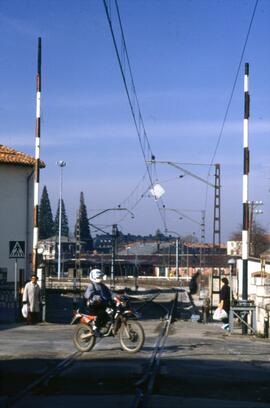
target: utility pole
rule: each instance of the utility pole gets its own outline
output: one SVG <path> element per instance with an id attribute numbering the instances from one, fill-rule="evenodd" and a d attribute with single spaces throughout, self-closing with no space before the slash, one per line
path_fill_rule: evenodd
<path id="1" fill-rule="evenodd" d="M 204 263 L 202 257 L 203 252 L 203 248 L 205 241 L 205 212 L 203 209 L 201 216 L 202 216 L 201 225 L 201 240 L 200 255 L 200 271 L 201 273 L 202 266 Z"/>
<path id="2" fill-rule="evenodd" d="M 81 279 L 80 270 L 81 264 L 80 255 L 81 251 L 80 230 L 80 212 L 78 209 L 77 213 L 75 229 L 75 237 L 76 241 L 75 246 L 75 266 L 73 274 L 73 304 L 77 304 L 78 299 L 76 293 L 78 288 L 79 290 L 79 296 L 81 296 Z M 79 285 L 76 284 L 79 282 Z"/>
<path id="3" fill-rule="evenodd" d="M 38 41 L 38 54 L 37 65 L 36 88 L 36 129 L 35 158 L 34 181 L 34 216 L 33 239 L 32 264 L 32 273 L 35 274 L 37 273 L 37 256 L 39 228 L 38 221 L 38 215 L 39 211 L 38 207 L 39 201 L 39 189 L 40 167 L 40 111 L 41 89 L 41 39 L 39 36 Z"/>
<path id="4" fill-rule="evenodd" d="M 66 162 L 61 160 L 57 162 L 57 164 L 60 168 L 60 185 L 59 204 L 59 219 L 58 238 L 58 280 L 60 279 L 61 275 L 61 258 L 62 230 L 62 192 L 63 176 L 62 171 L 63 173 L 63 167 L 67 166 L 66 165 Z"/>
<path id="5" fill-rule="evenodd" d="M 112 229 L 112 248 L 111 267 L 111 272 L 110 285 L 113 290 L 115 286 L 115 259 L 116 255 L 117 237 L 118 230 L 117 228 L 117 224 L 113 224 Z"/>
<path id="6" fill-rule="evenodd" d="M 247 302 L 248 298 L 248 269 L 249 247 L 249 226 L 250 218 L 249 214 L 248 187 L 249 187 L 248 182 L 250 160 L 249 149 L 249 126 L 250 106 L 249 83 L 249 64 L 247 63 L 245 64 L 244 87 L 244 110 L 243 133 L 244 164 L 243 169 L 243 218 L 242 241 L 242 300 Z M 247 327 L 244 322 L 247 322 L 247 315 L 245 314 L 243 318 L 242 330 L 242 334 L 247 334 Z"/>
<path id="7" fill-rule="evenodd" d="M 244 88 L 244 111 L 243 134 L 244 163 L 243 186 L 243 219 L 242 242 L 242 271 L 243 275 L 242 286 L 242 299 L 247 301 L 248 297 L 248 268 L 249 246 L 249 213 L 248 190 L 249 162 L 250 161 L 249 148 L 249 126 L 250 106 L 249 83 L 249 65 L 247 62 L 245 65 Z"/>
<path id="8" fill-rule="evenodd" d="M 177 237 L 176 240 L 176 263 L 175 261 L 176 267 L 176 280 L 179 281 L 179 237 Z"/>
<path id="9" fill-rule="evenodd" d="M 213 235 L 213 251 L 215 251 L 215 249 L 220 247 L 221 241 L 221 219 L 220 215 L 221 205 L 221 199 L 220 195 L 221 191 L 220 176 L 220 164 L 215 164 L 215 177 L 214 198 L 214 214 Z"/>
<path id="10" fill-rule="evenodd" d="M 175 259 L 176 277 L 177 281 L 179 281 L 179 248 L 180 236 L 177 232 L 173 231 L 170 231 L 166 229 L 165 233 L 172 233 L 176 234 L 175 247 L 176 248 L 175 253 Z M 182 260 L 183 253 L 181 256 L 181 262 Z M 183 248 L 183 243 L 182 245 L 182 250 Z M 170 246 L 169 247 L 170 249 Z"/>
<path id="11" fill-rule="evenodd" d="M 79 210 L 77 214 L 76 229 L 76 242 L 75 261 L 75 272 L 74 277 L 76 280 L 79 276 L 79 271 L 81 266 L 80 255 L 81 251 L 80 234 L 80 213 Z"/>
<path id="12" fill-rule="evenodd" d="M 215 178 L 214 201 L 214 212 L 213 235 L 213 254 L 215 254 L 220 247 L 221 241 L 221 219 L 220 215 L 221 205 L 221 199 L 220 195 L 221 191 L 220 178 L 220 164 L 215 164 Z M 220 283 L 221 274 L 220 272 L 220 268 L 212 268 L 211 281 L 211 306 L 213 306 L 215 298 L 219 297 L 220 288 L 221 284 Z"/>
<path id="13" fill-rule="evenodd" d="M 211 183 L 207 180 L 206 180 L 190 171 L 184 168 L 177 163 L 169 161 L 159 161 L 152 159 L 149 163 L 156 164 L 154 163 L 165 164 L 171 166 L 179 170 L 185 174 L 185 175 L 190 176 L 204 183 L 209 186 L 214 188 L 214 211 L 213 234 L 213 247 L 215 248 L 220 247 L 221 239 L 221 219 L 220 215 L 221 205 L 220 194 L 221 196 L 220 172 L 220 164 L 215 164 L 215 184 Z M 189 218 L 186 215 L 185 218 Z"/>

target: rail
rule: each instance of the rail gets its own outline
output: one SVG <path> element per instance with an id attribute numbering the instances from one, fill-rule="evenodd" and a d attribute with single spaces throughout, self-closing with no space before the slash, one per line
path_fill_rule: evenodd
<path id="1" fill-rule="evenodd" d="M 157 340 L 146 371 L 140 380 L 136 384 L 137 389 L 136 394 L 131 407 L 134 408 L 147 408 L 151 397 L 157 373 L 159 369 L 160 363 L 160 359 L 164 349 L 168 335 L 169 329 L 174 317 L 175 310 L 177 305 L 178 297 L 178 291 L 173 298 L 171 307 L 165 321 L 164 327 L 163 327 Z"/>
<path id="2" fill-rule="evenodd" d="M 12 397 L 8 397 L 3 403 L 3 408 L 7 408 L 14 407 L 18 403 L 19 403 L 26 397 L 36 390 L 37 388 L 40 389 L 44 385 L 46 386 L 47 382 L 53 378 L 58 376 L 61 372 L 67 368 L 79 357 L 84 353 L 76 351 L 67 357 L 54 367 L 48 369 L 37 379 L 31 383 L 22 390 L 17 393 Z"/>

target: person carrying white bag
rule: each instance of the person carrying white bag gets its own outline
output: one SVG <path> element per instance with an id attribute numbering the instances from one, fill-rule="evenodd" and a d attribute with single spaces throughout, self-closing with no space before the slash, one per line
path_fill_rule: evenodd
<path id="1" fill-rule="evenodd" d="M 22 312 L 23 316 L 27 318 L 27 323 L 30 324 L 35 324 L 39 322 L 39 316 L 41 308 L 41 290 L 37 282 L 39 278 L 35 275 L 31 275 L 31 281 L 26 284 L 24 289 L 23 296 L 23 305 Z"/>
<path id="2" fill-rule="evenodd" d="M 229 322 L 230 302 L 230 288 L 228 279 L 224 276 L 221 280 L 223 284 L 223 285 L 220 291 L 220 302 L 218 306 L 219 312 L 217 309 L 217 314 L 218 312 L 220 318 L 215 320 L 220 320 L 224 323 L 222 327 L 225 330 L 229 330 Z"/>

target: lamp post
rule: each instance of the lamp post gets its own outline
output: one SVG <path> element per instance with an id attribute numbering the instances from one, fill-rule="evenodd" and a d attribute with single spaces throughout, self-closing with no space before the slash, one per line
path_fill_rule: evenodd
<path id="1" fill-rule="evenodd" d="M 60 186 L 59 205 L 59 226 L 58 253 L 58 273 L 57 275 L 59 280 L 61 276 L 61 238 L 62 218 L 62 187 L 63 173 L 63 169 L 66 165 L 66 162 L 61 160 L 56 163 L 59 166 L 60 170 Z"/>
<path id="2" fill-rule="evenodd" d="M 165 232 L 168 233 L 175 233 L 173 234 L 177 235 L 175 245 L 176 243 L 175 263 L 176 267 L 176 280 L 179 281 L 179 246 L 180 236 L 177 232 L 173 231 L 166 230 Z"/>
<path id="3" fill-rule="evenodd" d="M 202 271 L 202 246 L 204 242 L 205 238 L 205 211 L 203 210 L 192 210 L 186 209 L 181 211 L 177 209 L 172 208 L 168 208 L 167 209 L 165 205 L 163 205 L 163 210 L 166 211 L 170 211 L 180 215 L 180 219 L 181 221 L 184 217 L 185 218 L 194 223 L 200 226 L 201 235 L 200 256 L 200 271 Z M 197 221 L 197 220 L 186 215 L 184 212 L 200 212 L 202 218 L 201 222 Z M 189 269 L 189 260 L 188 245 L 187 248 L 187 272 Z M 195 233 L 193 231 L 193 237 Z M 192 241 L 193 243 L 193 239 L 192 237 Z"/>

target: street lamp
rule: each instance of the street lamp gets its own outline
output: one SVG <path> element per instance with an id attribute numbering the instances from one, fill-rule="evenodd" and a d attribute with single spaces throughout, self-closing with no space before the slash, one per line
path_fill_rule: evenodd
<path id="1" fill-rule="evenodd" d="M 170 231 L 166 229 L 165 233 L 173 233 L 177 235 L 176 242 L 176 252 L 175 256 L 176 272 L 176 280 L 179 281 L 179 242 L 181 237 L 180 236 L 177 232 L 173 231 Z"/>
<path id="2" fill-rule="evenodd" d="M 62 189 L 63 169 L 66 165 L 66 162 L 61 160 L 56 163 L 60 168 L 60 186 L 59 205 L 59 226 L 58 253 L 58 279 L 60 279 L 61 273 L 61 238 L 62 218 Z"/>
<path id="3" fill-rule="evenodd" d="M 200 226 L 201 237 L 200 248 L 200 272 L 202 269 L 202 248 L 205 238 L 205 211 L 203 210 L 193 210 L 185 209 L 180 211 L 180 210 L 172 208 L 167 208 L 164 204 L 163 207 L 164 211 L 170 211 L 178 214 L 181 217 L 178 219 L 183 220 L 181 219 L 185 218 L 194 223 Z M 189 216 L 188 216 L 184 213 L 181 211 L 188 212 L 201 213 L 202 220 L 200 222 Z M 187 268 L 188 266 L 188 253 L 187 255 Z M 194 231 L 193 233 L 193 237 L 195 235 Z"/>

